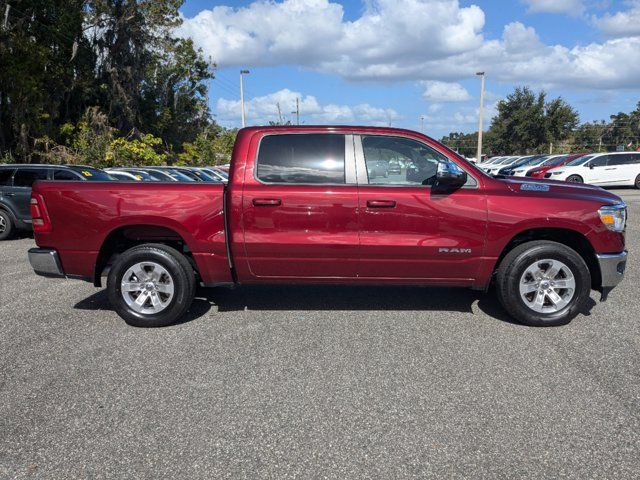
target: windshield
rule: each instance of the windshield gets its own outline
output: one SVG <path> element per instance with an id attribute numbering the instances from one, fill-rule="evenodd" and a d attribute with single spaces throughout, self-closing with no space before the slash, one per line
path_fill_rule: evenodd
<path id="1" fill-rule="evenodd" d="M 579 157 L 567 163 L 566 166 L 577 166 L 581 165 L 595 157 L 595 155 L 588 155 L 580 157 Z"/>
<path id="2" fill-rule="evenodd" d="M 547 156 L 541 156 L 543 157 L 536 156 L 521 164 L 520 166 L 528 166 L 526 167 L 536 166 L 544 162 L 547 158 Z"/>
<path id="3" fill-rule="evenodd" d="M 151 175 L 147 172 L 138 170 L 126 170 L 124 171 L 130 173 L 138 178 L 138 179 L 146 181 L 156 181 L 156 179 Z"/>
<path id="4" fill-rule="evenodd" d="M 560 164 L 564 161 L 565 161 L 568 156 L 569 155 L 561 155 L 561 156 L 549 159 L 548 159 L 541 165 L 548 166 L 555 166 Z"/>
<path id="5" fill-rule="evenodd" d="M 508 163 L 516 159 L 518 157 L 505 157 L 505 158 L 497 162 L 496 161 L 496 165 L 500 165 Z"/>
<path id="6" fill-rule="evenodd" d="M 107 173 L 101 170 L 95 168 L 89 167 L 80 166 L 76 167 L 67 167 L 79 173 L 85 180 L 90 181 L 111 181 L 115 179 Z"/>

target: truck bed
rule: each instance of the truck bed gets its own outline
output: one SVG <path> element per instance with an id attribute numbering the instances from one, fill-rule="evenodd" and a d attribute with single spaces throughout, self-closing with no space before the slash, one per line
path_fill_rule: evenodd
<path id="1" fill-rule="evenodd" d="M 135 240 L 136 232 L 144 230 L 146 238 L 152 232 L 160 240 L 170 240 L 186 245 L 196 263 L 203 283 L 211 285 L 232 282 L 227 256 L 225 237 L 224 198 L 224 188 L 223 184 L 201 183 L 150 183 L 42 181 L 34 185 L 33 192 L 42 197 L 52 227 L 50 232 L 39 232 L 36 237 L 39 248 L 55 247 L 59 254 L 62 267 L 66 275 L 99 281 L 101 267 L 106 260 L 99 257 L 101 248 L 110 241 Z"/>

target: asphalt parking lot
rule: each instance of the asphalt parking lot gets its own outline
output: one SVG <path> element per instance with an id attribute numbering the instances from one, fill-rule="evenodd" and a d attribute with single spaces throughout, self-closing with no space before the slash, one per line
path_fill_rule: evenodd
<path id="1" fill-rule="evenodd" d="M 625 281 L 604 304 L 594 302 L 589 315 L 580 316 L 567 326 L 553 329 L 529 328 L 510 322 L 492 296 L 464 290 L 409 288 L 272 287 L 202 290 L 185 323 L 161 329 L 146 330 L 129 327 L 109 308 L 105 293 L 83 282 L 45 279 L 33 275 L 25 255 L 34 242 L 28 237 L 0 243 L 0 478 L 401 478 L 405 477 L 490 478 L 637 478 L 640 467 L 640 263 L 634 253 L 640 251 L 640 191 L 618 190 L 629 205 L 628 247 L 631 254 Z"/>

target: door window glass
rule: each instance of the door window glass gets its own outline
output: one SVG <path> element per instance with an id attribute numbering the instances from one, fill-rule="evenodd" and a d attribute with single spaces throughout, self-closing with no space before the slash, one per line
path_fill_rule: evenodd
<path id="1" fill-rule="evenodd" d="M 257 162 L 257 179 L 267 183 L 322 184 L 345 184 L 345 142 L 344 135 L 334 134 L 284 134 L 266 136 L 261 140 Z"/>
<path id="2" fill-rule="evenodd" d="M 9 184 L 12 175 L 14 170 L 12 169 L 0 169 L 0 186 L 5 186 Z"/>
<path id="3" fill-rule="evenodd" d="M 408 138 L 387 136 L 362 136 L 362 142 L 369 184 L 396 185 L 431 185 L 435 183 L 439 162 L 449 162 L 448 158 L 423 143 Z"/>
<path id="4" fill-rule="evenodd" d="M 47 169 L 33 169 L 18 169 L 14 177 L 14 186 L 19 187 L 27 187 L 31 188 L 33 183 L 38 180 L 47 180 Z"/>
<path id="5" fill-rule="evenodd" d="M 590 161 L 588 165 L 591 167 L 600 167 L 607 166 L 609 161 L 609 156 L 607 155 L 604 155 L 597 157 Z"/>
<path id="6" fill-rule="evenodd" d="M 76 180 L 80 180 L 77 175 L 72 172 L 68 170 L 58 170 L 54 171 L 54 180 L 58 180 L 67 181 L 71 180 L 72 181 Z"/>

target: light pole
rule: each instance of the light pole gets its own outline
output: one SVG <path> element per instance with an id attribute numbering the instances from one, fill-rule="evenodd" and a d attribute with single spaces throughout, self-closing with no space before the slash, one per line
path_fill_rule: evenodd
<path id="1" fill-rule="evenodd" d="M 480 100 L 479 117 L 478 138 L 477 155 L 476 159 L 477 163 L 481 163 L 482 159 L 482 153 L 483 131 L 483 114 L 484 106 L 485 84 L 485 72 L 477 72 L 476 75 L 481 77 L 481 89 Z"/>
<path id="2" fill-rule="evenodd" d="M 244 92 L 243 83 L 243 75 L 246 74 L 250 74 L 249 70 L 241 70 L 240 73 L 240 89 L 241 109 L 242 127 L 244 128 L 246 126 L 245 115 Z"/>

